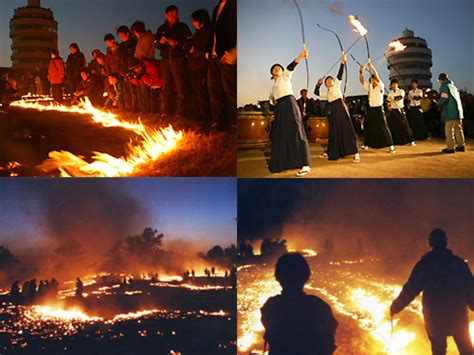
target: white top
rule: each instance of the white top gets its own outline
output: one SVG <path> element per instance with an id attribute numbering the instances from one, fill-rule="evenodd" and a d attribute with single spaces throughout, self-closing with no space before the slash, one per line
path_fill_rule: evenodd
<path id="1" fill-rule="evenodd" d="M 395 90 L 390 90 L 387 99 L 390 109 L 403 109 L 404 105 L 405 90 L 399 88 L 394 91 Z M 403 97 L 399 100 L 394 100 L 396 99 L 394 98 L 399 96 Z"/>
<path id="2" fill-rule="evenodd" d="M 293 75 L 293 71 L 291 71 L 285 68 L 282 75 L 274 81 L 274 83 L 270 93 L 270 102 L 273 106 L 277 100 L 285 96 L 294 95 L 293 87 L 291 81 Z"/>
<path id="3" fill-rule="evenodd" d="M 414 97 L 417 96 L 423 97 L 423 91 L 420 89 L 418 88 L 414 90 L 413 89 L 409 91 L 408 96 L 409 102 L 409 106 L 411 107 L 420 106 L 421 104 L 421 99 L 416 101 Z"/>
<path id="4" fill-rule="evenodd" d="M 330 88 L 328 88 L 326 92 L 321 92 L 320 90 L 319 97 L 323 98 L 327 98 L 328 102 L 333 102 L 343 97 L 341 90 L 341 82 L 338 78 L 334 79 L 334 85 Z"/>
<path id="5" fill-rule="evenodd" d="M 379 81 L 379 82 L 375 88 L 370 84 L 366 82 L 365 81 L 363 86 L 364 88 L 368 93 L 368 97 L 369 105 L 371 107 L 378 107 L 383 106 L 384 89 L 384 85 L 382 81 Z"/>

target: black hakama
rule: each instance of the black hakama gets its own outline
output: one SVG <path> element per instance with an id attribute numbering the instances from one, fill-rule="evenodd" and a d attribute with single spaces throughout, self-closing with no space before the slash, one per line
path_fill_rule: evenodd
<path id="1" fill-rule="evenodd" d="M 341 98 L 330 103 L 331 112 L 328 118 L 329 124 L 329 136 L 327 153 L 329 160 L 337 160 L 344 157 L 358 153 L 357 140 L 355 131 L 347 108 Z"/>
<path id="2" fill-rule="evenodd" d="M 275 110 L 275 116 L 272 127 L 271 140 L 272 145 L 271 156 L 269 163 L 269 170 L 273 173 L 280 172 L 284 170 L 297 169 L 310 165 L 310 151 L 305 131 L 303 126 L 301 113 L 294 95 L 290 95 L 278 99 Z"/>
<path id="3" fill-rule="evenodd" d="M 411 107 L 408 111 L 408 121 L 413 133 L 415 140 L 426 140 L 428 137 L 428 131 L 425 123 L 423 114 L 420 108 L 415 107 Z"/>
<path id="4" fill-rule="evenodd" d="M 384 112 L 382 105 L 377 107 L 369 107 L 365 120 L 364 125 L 364 144 L 365 146 L 378 149 L 379 148 L 389 147 L 393 145 L 393 140 L 392 135 L 388 127 Z"/>
<path id="5" fill-rule="evenodd" d="M 387 122 L 388 120 L 388 125 L 392 134 L 393 141 L 395 145 L 404 145 L 410 143 L 414 141 L 414 136 L 407 119 L 405 115 L 398 109 L 394 109 L 389 112 Z"/>

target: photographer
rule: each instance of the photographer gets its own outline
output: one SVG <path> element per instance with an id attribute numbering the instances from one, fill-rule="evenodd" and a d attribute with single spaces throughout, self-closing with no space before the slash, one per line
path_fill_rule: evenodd
<path id="1" fill-rule="evenodd" d="M 105 108 L 116 108 L 120 110 L 124 109 L 123 99 L 124 87 L 124 79 L 117 73 L 110 73 L 107 78 L 108 82 L 108 96 L 104 105 Z"/>
<path id="2" fill-rule="evenodd" d="M 162 86 L 162 83 L 160 79 L 159 70 L 158 64 L 153 60 L 143 60 L 141 61 L 135 58 L 131 63 L 127 77 L 131 82 L 131 83 L 137 87 L 145 87 L 150 90 L 151 103 L 149 101 L 149 112 L 157 113 L 158 111 L 159 93 Z"/>
<path id="3" fill-rule="evenodd" d="M 92 74 L 89 70 L 84 68 L 80 73 L 82 80 L 79 84 L 78 88 L 74 94 L 74 102 L 84 97 L 88 97 L 90 101 L 94 106 L 98 107 L 102 105 L 103 101 L 103 84 L 100 78 L 97 74 Z"/>

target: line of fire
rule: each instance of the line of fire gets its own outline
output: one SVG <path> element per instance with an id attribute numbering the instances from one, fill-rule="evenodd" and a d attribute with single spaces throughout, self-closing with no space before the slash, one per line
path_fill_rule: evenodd
<path id="1" fill-rule="evenodd" d="M 313 181 L 295 183 L 291 180 L 264 182 L 257 180 L 239 180 L 238 199 L 238 354 L 378 354 L 417 355 L 443 352 L 443 340 L 448 336 L 447 354 L 470 354 L 474 340 L 474 326 L 473 301 L 474 281 L 469 270 L 474 256 L 472 213 L 473 184 L 468 180 L 458 181 L 454 184 L 433 180 L 407 181 L 392 180 L 378 181 L 369 180 Z M 443 206 L 458 206 L 455 221 Z"/>
<path id="2" fill-rule="evenodd" d="M 2 218 L 0 233 L 0 354 L 236 354 L 236 274 L 235 181 L 212 181 L 195 180 L 190 188 L 185 182 L 136 179 L 112 183 L 98 179 L 69 181 L 45 179 L 39 181 L 3 179 L 0 183 Z M 219 189 L 221 196 L 211 197 L 209 189 Z"/>
<path id="3" fill-rule="evenodd" d="M 39 0 L 24 0 L 24 5 L 15 9 L 13 2 L 2 2 L 0 9 L 1 15 L 14 13 L 9 23 L 1 18 L 0 35 L 3 39 L 11 38 L 11 56 L 4 47 L 0 51 L 0 177 L 105 177 L 236 176 L 236 171 L 236 9 L 236 1 L 232 0 L 220 7 L 220 1 L 200 0 L 193 3 L 178 1 L 174 4 L 159 3 L 154 7 L 147 0 L 142 3 L 126 2 L 119 6 L 85 4 L 69 7 L 58 3 L 50 10 Z M 88 23 L 91 11 L 102 20 Z M 79 24 L 74 22 L 75 17 L 85 19 Z"/>

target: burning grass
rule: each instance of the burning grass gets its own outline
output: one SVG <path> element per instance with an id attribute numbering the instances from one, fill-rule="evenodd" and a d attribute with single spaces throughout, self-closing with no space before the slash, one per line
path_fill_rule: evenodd
<path id="1" fill-rule="evenodd" d="M 7 295 L 2 296 L 0 304 L 0 351 L 19 353 L 56 353 L 89 354 L 103 353 L 105 348 L 109 354 L 152 353 L 168 354 L 172 353 L 235 354 L 235 289 L 231 287 L 229 278 L 219 277 L 208 278 L 200 277 L 195 280 L 185 280 L 178 276 L 168 275 L 157 281 L 140 278 L 119 284 L 110 274 L 107 282 L 101 281 L 101 276 L 92 275 L 85 278 L 83 298 L 71 297 L 70 282 L 66 283 L 57 300 L 47 300 L 39 304 L 12 304 Z M 193 336 L 199 331 L 199 337 Z"/>
<path id="2" fill-rule="evenodd" d="M 55 104 L 47 97 L 39 97 L 26 96 L 22 100 L 14 102 L 10 106 L 31 110 L 70 113 L 90 118 L 93 122 L 106 128 L 117 127 L 129 131 L 133 136 L 126 148 L 126 154 L 122 156 L 115 156 L 103 151 L 94 151 L 91 156 L 86 157 L 66 150 L 56 150 L 48 152 L 48 158 L 41 164 L 37 166 L 38 170 L 46 174 L 64 177 L 108 177 L 143 176 L 236 176 L 236 136 L 231 132 L 219 132 L 208 135 L 195 131 L 196 123 L 184 120 L 165 121 L 157 119 L 157 115 L 147 115 L 144 119 L 148 124 L 143 123 L 141 119 L 129 114 L 119 114 L 95 108 L 87 99 L 77 105 L 69 106 Z M 179 126 L 189 129 L 174 130 Z"/>
<path id="3" fill-rule="evenodd" d="M 429 353 L 429 344 L 423 325 L 420 300 L 418 299 L 404 312 L 395 319 L 393 325 L 393 334 L 389 314 L 390 303 L 399 293 L 401 286 L 392 280 L 386 280 L 367 271 L 380 267 L 378 259 L 342 260 L 330 262 L 320 262 L 318 257 L 311 257 L 307 260 L 313 268 L 313 275 L 306 287 L 305 292 L 320 296 L 330 304 L 339 323 L 336 335 L 337 350 L 335 354 L 385 354 L 412 355 Z M 239 267 L 238 280 L 238 354 L 263 354 L 263 335 L 264 329 L 260 321 L 260 309 L 268 298 L 280 293 L 280 287 L 273 277 L 273 265 L 247 265 Z M 454 343 L 450 341 L 448 354 L 456 354 Z M 470 322 L 471 336 L 474 340 L 474 321 Z"/>

